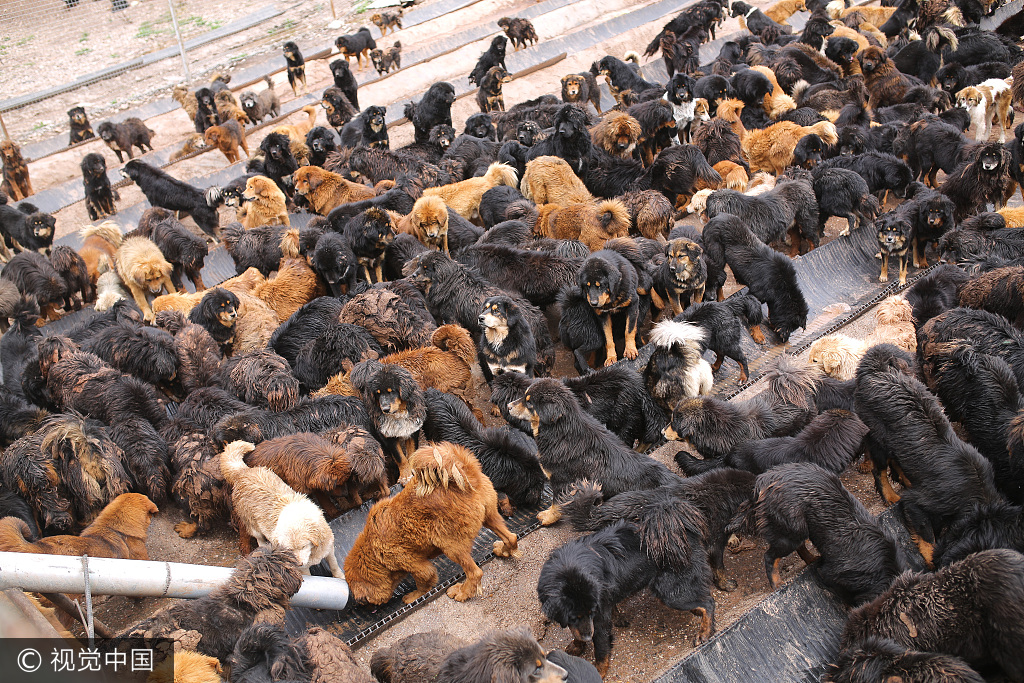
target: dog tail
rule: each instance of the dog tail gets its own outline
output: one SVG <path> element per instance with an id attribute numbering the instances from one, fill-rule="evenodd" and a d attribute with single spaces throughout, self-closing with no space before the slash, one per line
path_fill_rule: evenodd
<path id="1" fill-rule="evenodd" d="M 749 294 L 741 296 L 734 296 L 730 297 L 723 302 L 726 308 L 731 311 L 734 315 L 744 320 L 748 326 L 757 325 L 763 322 L 764 318 L 762 303 L 755 297 Z"/>
<path id="2" fill-rule="evenodd" d="M 89 237 L 94 236 L 102 239 L 112 246 L 115 250 L 120 247 L 123 236 L 119 225 L 111 220 L 107 220 L 95 225 L 84 226 L 79 232 L 79 237 L 83 240 Z"/>
<path id="3" fill-rule="evenodd" d="M 506 164 L 495 162 L 490 165 L 485 175 L 485 179 L 492 185 L 506 185 L 514 188 L 518 187 L 518 176 L 515 168 Z"/>
<path id="4" fill-rule="evenodd" d="M 818 376 L 815 367 L 802 361 L 797 361 L 793 356 L 782 355 L 776 366 L 766 374 L 768 381 L 767 395 L 773 408 L 779 404 L 789 404 L 804 409 L 815 409 L 814 398 L 818 382 Z"/>
<path id="5" fill-rule="evenodd" d="M 220 454 L 220 467 L 222 475 L 227 483 L 232 484 L 235 482 L 238 476 L 249 468 L 244 461 L 244 455 L 250 452 L 256 448 L 251 442 L 239 441 L 230 442 Z"/>
<path id="6" fill-rule="evenodd" d="M 566 500 L 558 505 L 562 513 L 570 522 L 574 530 L 590 532 L 597 530 L 614 520 L 606 520 L 601 513 L 601 504 L 603 499 L 602 488 L 600 483 L 584 479 L 574 483 L 569 487 Z"/>
<path id="7" fill-rule="evenodd" d="M 799 79 L 793 86 L 792 97 L 796 102 L 798 106 L 801 104 L 801 100 L 806 90 L 810 87 L 810 83 L 803 79 Z"/>
<path id="8" fill-rule="evenodd" d="M 473 489 L 473 484 L 470 478 L 474 468 L 479 473 L 480 467 L 472 453 L 462 446 L 447 443 L 445 444 L 429 444 L 418 449 L 411 458 L 411 469 L 415 494 L 423 498 L 437 489 L 449 490 L 454 487 L 460 491 L 469 491 Z"/>
<path id="9" fill-rule="evenodd" d="M 283 232 L 280 242 L 280 246 L 283 258 L 300 258 L 300 231 L 296 228 L 291 228 Z"/>
<path id="10" fill-rule="evenodd" d="M 16 544 L 22 547 L 20 549 L 26 552 L 40 552 L 34 547 L 30 545 L 34 540 L 34 535 L 26 522 L 20 518 L 11 516 L 9 517 L 11 525 L 20 538 L 18 539 L 10 539 Z"/>
<path id="11" fill-rule="evenodd" d="M 825 9 L 829 19 L 835 20 L 836 19 L 840 19 L 842 15 L 842 11 L 846 9 L 846 2 L 843 0 L 833 0 L 826 5 Z"/>
<path id="12" fill-rule="evenodd" d="M 596 217 L 606 234 L 617 235 L 625 237 L 628 233 L 631 222 L 630 214 L 628 208 L 619 200 L 614 199 L 601 201 L 597 206 L 597 213 Z M 616 229 L 611 229 L 613 225 Z"/>
<path id="13" fill-rule="evenodd" d="M 647 46 L 644 53 L 643 57 L 650 57 L 656 54 L 660 49 L 661 39 L 666 35 L 666 31 L 664 29 L 660 32 L 659 32 Z"/>
<path id="14" fill-rule="evenodd" d="M 469 333 L 459 325 L 447 324 L 437 328 L 432 337 L 431 342 L 437 348 L 454 354 L 471 367 L 476 359 L 476 347 Z"/>
<path id="15" fill-rule="evenodd" d="M 266 75 L 264 78 L 268 90 L 272 92 L 274 91 L 274 84 L 272 79 L 270 75 Z"/>
<path id="16" fill-rule="evenodd" d="M 40 309 L 34 296 L 28 295 L 21 295 L 14 304 L 13 309 L 9 315 L 18 334 L 32 334 L 35 330 L 35 324 L 39 318 L 40 314 Z"/>
<path id="17" fill-rule="evenodd" d="M 657 346 L 668 349 L 677 344 L 681 346 L 694 345 L 699 347 L 706 339 L 706 330 L 690 322 L 679 322 L 672 320 L 665 320 L 655 325 L 651 332 L 651 342 Z"/>
<path id="18" fill-rule="evenodd" d="M 741 503 L 738 507 L 730 522 L 726 525 L 724 530 L 727 537 L 734 535 L 741 535 L 751 537 L 758 535 L 755 510 L 757 501 L 750 499 Z"/>
<path id="19" fill-rule="evenodd" d="M 641 57 L 639 53 L 635 51 L 627 51 L 623 56 L 623 61 L 627 62 L 631 62 L 639 66 Z"/>
<path id="20" fill-rule="evenodd" d="M 222 192 L 222 188 L 218 186 L 212 186 L 205 192 L 205 198 L 207 205 L 213 208 L 217 208 L 223 203 Z"/>
<path id="21" fill-rule="evenodd" d="M 673 496 L 667 496 L 648 500 L 641 513 L 638 530 L 642 547 L 646 547 L 648 555 L 661 570 L 679 571 L 687 569 L 692 561 L 691 557 L 690 538 L 701 539 L 707 536 L 707 524 L 700 512 L 690 503 Z"/>
<path id="22" fill-rule="evenodd" d="M 412 122 L 416 112 L 416 103 L 412 102 L 406 104 L 403 111 L 403 115 L 411 122 Z"/>
<path id="23" fill-rule="evenodd" d="M 826 144 L 833 145 L 838 142 L 838 137 L 835 124 L 829 121 L 821 121 L 809 127 L 804 127 L 804 135 L 812 133 L 817 134 Z"/>

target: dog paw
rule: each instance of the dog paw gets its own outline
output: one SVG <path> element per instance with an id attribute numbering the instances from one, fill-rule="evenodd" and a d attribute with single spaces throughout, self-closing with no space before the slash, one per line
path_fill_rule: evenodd
<path id="1" fill-rule="evenodd" d="M 634 346 L 627 346 L 624 350 L 623 356 L 630 360 L 636 359 L 638 355 L 638 349 Z"/>
<path id="2" fill-rule="evenodd" d="M 195 523 L 187 522 L 181 522 L 174 525 L 173 529 L 180 537 L 186 539 L 194 537 L 197 531 L 197 526 Z"/>
<path id="3" fill-rule="evenodd" d="M 425 591 L 416 590 L 411 592 L 407 594 L 402 597 L 402 602 L 407 605 L 410 604 L 425 594 Z M 451 593 L 451 589 L 449 589 L 449 596 Z"/>
<path id="4" fill-rule="evenodd" d="M 492 405 L 490 412 L 491 416 L 496 417 L 501 417 L 501 412 L 497 405 Z"/>
<path id="5" fill-rule="evenodd" d="M 522 556 L 522 552 L 517 547 L 510 549 L 502 540 L 496 540 L 493 545 L 493 551 L 496 557 L 506 557 L 518 558 Z"/>
<path id="6" fill-rule="evenodd" d="M 843 236 L 849 236 L 850 232 L 849 228 L 846 228 L 839 233 L 838 236 L 842 237 Z"/>
<path id="7" fill-rule="evenodd" d="M 605 359 L 604 363 L 604 367 L 609 367 L 615 364 L 617 360 L 616 356 L 610 355 Z"/>
<path id="8" fill-rule="evenodd" d="M 541 511 L 537 514 L 537 518 L 543 526 L 549 526 L 558 522 L 561 516 L 559 512 L 550 509 Z"/>
<path id="9" fill-rule="evenodd" d="M 716 587 L 720 590 L 724 592 L 731 592 L 737 589 L 738 583 L 733 579 L 723 579 L 716 582 Z"/>
<path id="10" fill-rule="evenodd" d="M 586 646 L 585 642 L 577 640 L 573 640 L 564 650 L 567 654 L 574 656 L 581 656 L 585 652 Z"/>
<path id="11" fill-rule="evenodd" d="M 465 587 L 465 582 L 460 582 L 450 587 L 447 591 L 447 595 L 454 600 L 460 602 L 464 602 L 480 592 L 480 590 L 474 591 L 468 591 Z"/>

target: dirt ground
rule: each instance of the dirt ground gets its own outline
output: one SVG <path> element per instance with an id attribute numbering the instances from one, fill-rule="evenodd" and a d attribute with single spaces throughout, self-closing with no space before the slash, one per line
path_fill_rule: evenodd
<path id="1" fill-rule="evenodd" d="M 366 664 L 372 652 L 407 635 L 426 630 L 441 630 L 468 640 L 490 629 L 526 625 L 546 648 L 563 648 L 571 642 L 567 631 L 545 620 L 538 607 L 535 589 L 541 566 L 551 552 L 574 535 L 565 522 L 531 533 L 521 541 L 522 557 L 514 560 L 497 559 L 484 566 L 483 595 L 462 604 L 442 596 L 360 647 L 356 655 Z M 645 592 L 623 603 L 621 612 L 628 625 L 615 627 L 616 644 L 607 681 L 639 683 L 652 680 L 692 649 L 697 623 L 693 616 L 669 610 Z M 180 539 L 171 528 L 185 517 L 175 505 L 167 504 L 152 524 L 147 545 L 152 559 L 229 566 L 237 561 L 236 536 L 228 529 L 189 540 Z M 668 18 L 664 18 L 629 32 L 505 86 L 505 100 L 510 103 L 557 91 L 560 76 L 587 69 L 591 62 L 606 54 L 620 55 L 627 50 L 641 48 Z M 404 70 L 381 82 L 361 88 L 360 97 L 365 103 L 387 104 L 421 93 L 429 83 L 466 74 L 488 41 L 484 40 L 424 65 Z M 762 562 L 763 545 L 725 556 L 727 572 L 740 586 L 731 593 L 714 590 L 718 631 L 724 629 L 769 593 Z M 476 5 L 394 35 L 408 50 L 435 36 L 509 14 L 532 3 L 513 0 L 482 0 Z M 640 0 L 598 0 L 592 3 L 578 3 L 548 15 L 535 24 L 542 40 L 647 4 Z M 109 598 L 98 605 L 97 616 L 117 631 L 142 618 L 167 601 Z M 51 157 L 32 166 L 33 175 L 53 184 L 78 176 L 78 160 L 89 151 L 102 151 L 110 164 L 114 156 L 99 145 Z M 146 121 L 158 134 L 158 146 L 177 145 L 193 126 L 180 110 Z M 875 514 L 883 510 L 869 476 L 850 470 L 841 477 L 848 488 Z M 218 151 L 172 165 L 171 174 L 183 178 L 208 173 L 227 164 Z M 61 235 L 87 222 L 81 202 L 57 214 Z M 309 65 L 309 91 L 318 93 L 331 82 L 325 61 Z M 873 316 L 869 313 L 842 331 L 859 339 L 874 330 Z M 456 128 L 477 109 L 472 98 L 463 98 L 452 108 Z M 390 129 L 392 147 L 398 147 L 412 140 L 410 124 Z M 559 346 L 555 375 L 575 374 L 567 351 Z M 680 446 L 668 443 L 652 454 L 676 471 L 672 456 Z M 783 577 L 788 581 L 804 567 L 795 555 L 782 562 Z M 122 189 L 120 206 L 128 206 L 143 199 L 134 186 Z M 488 415 L 488 389 L 481 381 L 475 402 Z M 826 243 L 845 225 L 832 218 L 827 227 Z M 292 96 L 281 78 L 277 77 L 277 91 L 284 102 Z M 738 30 L 735 20 L 729 20 L 719 31 L 720 37 Z M 255 149 L 266 130 L 250 135 L 249 147 Z M 746 399 L 761 389 L 757 386 L 739 398 Z M 737 288 L 731 280 L 727 294 Z"/>

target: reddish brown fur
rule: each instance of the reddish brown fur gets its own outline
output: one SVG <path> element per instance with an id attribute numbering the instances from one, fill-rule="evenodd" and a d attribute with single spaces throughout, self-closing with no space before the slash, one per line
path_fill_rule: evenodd
<path id="1" fill-rule="evenodd" d="M 342 512 L 333 503 L 331 497 L 347 498 L 348 482 L 352 471 L 350 462 L 345 448 L 335 442 L 314 434 L 303 432 L 263 441 L 250 453 L 245 456 L 246 463 L 251 467 L 262 466 L 270 469 L 295 491 L 312 495 L 328 517 L 333 518 Z M 344 509 L 349 509 L 355 505 L 348 504 Z"/>
<path id="2" fill-rule="evenodd" d="M 467 331 L 458 325 L 450 324 L 436 328 L 431 339 L 431 346 L 406 350 L 381 358 L 380 362 L 398 365 L 409 371 L 420 386 L 424 388 L 433 388 L 459 396 L 471 404 L 471 398 L 473 385 L 472 366 L 476 359 L 476 348 L 471 337 Z"/>
<path id="3" fill-rule="evenodd" d="M 611 155 L 625 159 L 631 159 L 633 152 L 643 133 L 640 123 L 633 117 L 623 112 L 610 112 L 591 131 L 593 143 L 602 148 Z"/>
<path id="4" fill-rule="evenodd" d="M 2 140 L 0 144 L 0 162 L 2 162 L 2 183 L 0 183 L 0 190 L 6 193 L 12 201 L 19 201 L 34 194 L 30 179 L 27 165 L 21 153 L 20 147 L 10 140 Z"/>
<path id="5" fill-rule="evenodd" d="M 315 166 L 305 166 L 294 172 L 295 191 L 299 194 L 306 196 L 310 205 L 316 213 L 326 216 L 330 211 L 340 205 L 372 198 L 376 195 L 373 188 L 349 181 L 340 175 Z"/>
<path id="6" fill-rule="evenodd" d="M 105 221 L 96 226 L 88 226 L 79 231 L 79 235 L 83 240 L 82 246 L 78 250 L 86 264 L 91 281 L 95 285 L 99 275 L 113 268 L 115 256 L 121 241 L 122 235 L 119 226 L 111 221 Z"/>
<path id="7" fill-rule="evenodd" d="M 315 273 L 304 259 L 296 258 L 285 258 L 281 262 L 276 276 L 257 285 L 253 291 L 253 295 L 267 304 L 281 322 L 286 320 L 302 306 L 323 293 L 320 283 Z"/>
<path id="8" fill-rule="evenodd" d="M 868 104 L 868 109 L 875 109 L 880 107 L 893 105 L 901 102 L 907 91 L 912 86 L 912 82 L 904 75 L 900 73 L 893 62 L 880 47 L 872 46 L 859 52 L 857 56 L 865 81 L 865 86 L 870 94 Z M 865 69 L 865 62 L 876 64 L 871 71 Z"/>
<path id="9" fill-rule="evenodd" d="M 238 149 L 242 149 L 247 157 L 251 157 L 244 132 L 239 121 L 229 120 L 223 124 L 209 127 L 205 132 L 205 141 L 207 145 L 218 148 L 225 156 L 229 163 L 234 163 L 240 160 Z"/>
<path id="10" fill-rule="evenodd" d="M 364 428 L 357 426 L 346 426 L 324 433 L 323 437 L 336 443 L 345 449 L 351 466 L 352 473 L 348 481 L 348 498 L 355 508 L 367 499 L 379 499 L 389 495 L 388 482 L 384 452 L 379 442 Z"/>

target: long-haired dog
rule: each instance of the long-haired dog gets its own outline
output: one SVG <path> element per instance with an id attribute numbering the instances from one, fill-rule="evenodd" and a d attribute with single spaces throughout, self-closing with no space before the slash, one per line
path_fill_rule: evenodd
<path id="1" fill-rule="evenodd" d="M 297 44 L 291 40 L 283 44 L 283 54 L 285 58 L 287 67 L 287 77 L 290 87 L 292 88 L 294 97 L 298 97 L 300 90 L 305 91 L 306 85 L 305 60 Z"/>
<path id="2" fill-rule="evenodd" d="M 851 644 L 841 651 L 837 660 L 833 663 L 826 679 L 830 683 L 867 683 L 871 681 L 899 680 L 940 681 L 956 681 L 960 683 L 984 683 L 984 679 L 961 659 L 950 655 L 921 651 L 913 647 L 902 646 L 887 638 L 871 636 L 860 642 Z"/>
<path id="3" fill-rule="evenodd" d="M 561 98 L 563 102 L 576 104 L 584 108 L 588 101 L 593 104 L 599 115 L 602 113 L 600 103 L 601 93 L 593 73 L 587 72 L 567 75 L 561 78 Z"/>
<path id="4" fill-rule="evenodd" d="M 151 643 L 164 638 L 192 641 L 191 647 L 206 655 L 227 661 L 232 652 L 241 633 L 255 622 L 282 623 L 289 605 L 289 600 L 302 586 L 302 577 L 299 564 L 291 551 L 281 548 L 267 547 L 258 549 L 238 562 L 228 581 L 201 598 L 179 602 L 158 612 L 153 616 L 120 634 L 125 637 L 141 638 Z"/>
<path id="5" fill-rule="evenodd" d="M 814 341 L 809 350 L 808 361 L 817 366 L 828 376 L 841 381 L 850 380 L 855 376 L 857 365 L 869 345 L 863 340 L 857 339 L 841 334 L 830 334 L 822 337 Z"/>
<path id="6" fill-rule="evenodd" d="M 866 339 L 869 346 L 875 344 L 892 344 L 910 353 L 917 353 L 917 338 L 912 305 L 902 296 L 891 296 L 879 303 L 875 311 L 876 328 Z"/>
<path id="7" fill-rule="evenodd" d="M 396 223 L 396 230 L 401 233 L 411 234 L 424 245 L 430 248 L 441 250 L 450 255 L 448 239 L 449 215 L 447 207 L 443 199 L 436 196 L 426 196 L 417 199 L 410 214 Z"/>
<path id="8" fill-rule="evenodd" d="M 110 502 L 90 524 L 79 535 L 49 536 L 34 542 L 30 541 L 30 530 L 25 522 L 15 517 L 0 518 L 0 551 L 78 556 L 87 554 L 92 557 L 141 560 L 149 560 L 145 544 L 149 525 L 153 516 L 159 511 L 156 505 L 141 493 L 124 493 Z"/>
<path id="9" fill-rule="evenodd" d="M 190 215 L 199 227 L 208 235 L 215 237 L 219 223 L 216 209 L 207 203 L 205 192 L 187 183 L 173 177 L 156 167 L 139 160 L 132 159 L 128 161 L 121 170 L 122 175 L 136 183 L 152 206 L 179 212 L 179 218 L 184 214 Z"/>
<path id="10" fill-rule="evenodd" d="M 64 295 L 63 308 L 67 311 L 81 309 L 83 305 L 89 303 L 95 299 L 95 290 L 89 277 L 88 271 L 83 258 L 68 245 L 60 244 L 53 248 L 50 258 L 51 264 L 64 281 Z"/>
<path id="11" fill-rule="evenodd" d="M 242 109 L 253 123 L 261 123 L 266 117 L 277 118 L 280 114 L 280 101 L 274 90 L 274 84 L 269 75 L 264 77 L 267 88 L 257 94 L 249 90 L 243 91 L 239 98 Z"/>
<path id="12" fill-rule="evenodd" d="M 611 155 L 625 159 L 631 159 L 635 148 L 643 133 L 640 123 L 634 118 L 624 112 L 610 112 L 602 118 L 601 122 L 590 132 L 595 145 L 603 149 Z"/>
<path id="13" fill-rule="evenodd" d="M 783 173 L 786 167 L 793 163 L 794 151 L 799 141 L 807 135 L 816 134 L 825 143 L 831 145 L 839 141 L 835 125 L 829 121 L 820 121 L 810 126 L 802 126 L 789 121 L 781 121 L 765 128 L 748 130 L 742 140 L 742 148 L 753 172 L 760 170 L 768 171 L 777 176 Z"/>
<path id="14" fill-rule="evenodd" d="M 408 605 L 426 594 L 437 582 L 437 572 L 430 560 L 442 553 L 461 566 L 468 578 L 448 589 L 447 594 L 460 603 L 478 594 L 483 573 L 472 558 L 472 545 L 483 526 L 499 536 L 493 547 L 494 554 L 501 557 L 519 557 L 517 537 L 508 530 L 497 509 L 497 494 L 470 451 L 459 445 L 443 442 L 438 444 L 429 444 L 415 451 L 410 460 L 411 480 L 396 496 L 376 503 L 369 511 L 366 523 L 345 560 L 345 578 L 356 601 L 382 605 L 390 600 L 399 582 L 408 574 L 412 574 L 416 584 L 416 589 L 401 598 Z"/>
<path id="15" fill-rule="evenodd" d="M 111 188 L 107 173 L 106 163 L 101 154 L 91 153 L 82 158 L 81 167 L 86 196 L 86 207 L 90 220 L 94 221 L 116 213 L 115 199 L 119 199 L 118 193 Z"/>
<path id="16" fill-rule="evenodd" d="M 763 537 L 769 545 L 764 557 L 765 570 L 773 590 L 781 583 L 779 568 L 781 559 L 795 550 L 807 564 L 815 563 L 816 573 L 826 587 L 850 604 L 857 605 L 874 598 L 883 592 L 906 566 L 895 542 L 859 501 L 845 489 L 836 474 L 809 463 L 791 463 L 779 466 L 757 478 L 753 498 L 745 511 L 742 507 L 732 528 Z M 809 539 L 820 555 L 816 558 L 805 545 Z"/>
<path id="17" fill-rule="evenodd" d="M 254 176 L 247 180 L 245 190 L 242 195 L 245 201 L 238 209 L 238 218 L 244 228 L 249 229 L 269 225 L 290 225 L 286 204 L 287 200 L 286 196 L 272 180 L 263 176 Z"/>
<path id="18" fill-rule="evenodd" d="M 230 165 L 240 160 L 238 152 L 240 147 L 247 157 L 251 156 L 242 126 L 238 121 L 231 119 L 221 124 L 207 128 L 204 134 L 205 143 L 209 146 L 218 148 L 224 155 Z"/>
<path id="19" fill-rule="evenodd" d="M 565 160 L 556 156 L 539 156 L 528 161 L 523 175 L 521 187 L 524 197 L 531 200 L 537 205 L 554 204 L 565 206 L 593 201 L 594 197 Z"/>
<path id="20" fill-rule="evenodd" d="M 148 297 L 158 295 L 164 290 L 171 294 L 177 291 L 171 279 L 173 268 L 153 241 L 145 237 L 137 236 L 127 238 L 122 242 L 115 255 L 114 266 L 121 279 L 128 287 L 136 303 L 142 312 L 145 320 L 150 323 L 154 318 L 154 313 Z"/>
<path id="21" fill-rule="evenodd" d="M 532 378 L 537 360 L 536 341 L 529 325 L 518 305 L 511 297 L 501 295 L 487 298 L 484 302 L 479 318 L 483 332 L 478 339 L 480 366 L 486 380 L 489 384 L 494 376 L 509 372 L 517 372 Z"/>
<path id="22" fill-rule="evenodd" d="M 1002 208 L 1004 201 L 1003 193 L 1008 179 L 1009 154 L 1003 146 L 994 142 L 985 142 L 969 151 L 962 164 L 949 175 L 939 189 L 941 193 L 947 195 L 955 205 L 955 217 L 957 221 L 962 221 L 971 216 L 987 209 L 987 205 L 993 204 L 996 209 Z"/>
<path id="23" fill-rule="evenodd" d="M 819 242 L 819 222 L 818 205 L 813 188 L 807 181 L 795 180 L 776 184 L 774 188 L 762 194 L 753 196 L 729 189 L 716 190 L 709 195 L 705 203 L 706 217 L 713 219 L 721 214 L 733 214 L 743 221 L 754 237 L 765 243 L 780 241 L 788 233 L 791 242 L 789 255 L 795 257 L 800 251 L 802 240 L 806 240 L 813 249 Z"/>
<path id="24" fill-rule="evenodd" d="M 960 90 L 956 93 L 956 104 L 967 111 L 975 128 L 975 140 L 987 142 L 994 126 L 998 124 L 1000 131 L 999 143 L 1006 143 L 1006 135 L 1012 128 L 1011 87 L 1007 79 L 992 78 Z"/>
<path id="25" fill-rule="evenodd" d="M 607 498 L 625 491 L 648 489 L 678 480 L 664 465 L 625 446 L 619 438 L 596 419 L 581 408 L 579 401 L 570 389 L 556 379 L 544 378 L 532 383 L 522 398 L 508 404 L 508 409 L 512 417 L 526 421 L 530 425 L 537 443 L 541 464 L 549 474 L 556 501 L 572 483 L 586 478 L 601 484 Z M 556 502 L 550 508 L 538 514 L 538 518 L 545 526 L 557 522 L 561 514 Z"/>
<path id="26" fill-rule="evenodd" d="M 701 353 L 707 350 L 715 351 L 716 359 L 711 366 L 712 372 L 717 372 L 727 356 L 736 361 L 740 368 L 739 377 L 740 383 L 745 383 L 749 377 L 747 358 L 742 348 L 742 330 L 746 327 L 754 341 L 759 344 L 764 344 L 765 340 L 759 324 L 763 322 L 762 303 L 750 294 L 741 296 L 735 295 L 722 302 L 697 302 L 675 317 L 677 322 L 685 321 L 701 328 L 706 332 L 706 338 L 699 344 Z"/>
<path id="27" fill-rule="evenodd" d="M 403 350 L 380 359 L 380 363 L 397 365 L 409 371 L 419 386 L 426 388 L 434 388 L 457 396 L 472 406 L 472 395 L 474 386 L 472 369 L 476 355 L 476 348 L 468 332 L 456 324 L 441 325 L 432 333 L 430 345 L 422 347 Z"/>
<path id="28" fill-rule="evenodd" d="M 325 216 L 333 209 L 342 204 L 371 198 L 375 196 L 373 189 L 350 181 L 338 174 L 313 166 L 305 166 L 298 169 L 293 175 L 296 193 L 306 197 L 311 207 L 316 213 Z"/>
<path id="29" fill-rule="evenodd" d="M 249 549 L 249 536 L 254 537 L 260 546 L 272 545 L 293 551 L 304 573 L 308 573 L 308 567 L 325 559 L 333 575 L 339 578 L 344 576 L 334 553 L 334 537 L 320 509 L 306 496 L 295 491 L 270 469 L 265 467 L 247 467 L 243 456 L 254 449 L 253 443 L 236 441 L 227 445 L 220 456 L 221 471 L 225 481 L 232 486 L 232 514 L 239 527 L 241 548 L 244 555 Z"/>
<path id="30" fill-rule="evenodd" d="M 136 117 L 130 117 L 120 123 L 104 122 L 98 125 L 97 134 L 109 148 L 115 152 L 119 163 L 123 161 L 123 154 L 127 154 L 129 159 L 133 158 L 132 148 L 136 147 L 144 154 L 147 150 L 152 151 L 151 137 L 155 135 L 154 131 L 148 128 L 142 120 Z M 215 111 L 212 123 L 216 123 Z"/>
<path id="31" fill-rule="evenodd" d="M 379 75 L 382 76 L 388 73 L 393 69 L 397 70 L 401 68 L 401 54 L 402 46 L 400 41 L 395 41 L 393 46 L 385 49 L 377 48 L 370 51 L 369 55 L 370 59 Z"/>
<path id="32" fill-rule="evenodd" d="M 149 238 L 158 246 L 166 259 L 173 267 L 171 279 L 177 289 L 182 290 L 182 274 L 186 275 L 192 282 L 197 292 L 206 289 L 201 274 L 209 248 L 205 239 L 189 230 L 173 217 L 172 213 L 164 209 L 150 208 L 145 211 L 139 221 L 137 229 L 132 234 Z"/>
<path id="33" fill-rule="evenodd" d="M 562 207 L 555 205 L 549 207 L 541 206 L 541 213 L 534 227 L 536 236 L 565 240 L 576 240 L 584 244 L 589 251 L 601 250 L 609 240 L 627 237 L 632 223 L 628 209 L 621 201 L 614 199 L 591 203 L 578 204 Z"/>
<path id="34" fill-rule="evenodd" d="M 709 394 L 713 385 L 713 374 L 710 364 L 701 357 L 701 344 L 706 337 L 704 329 L 686 322 L 669 321 L 658 322 L 651 330 L 651 341 L 655 349 L 644 373 L 650 394 L 666 411 L 672 411 L 678 402 L 685 399 Z"/>
<path id="35" fill-rule="evenodd" d="M 552 134 L 531 146 L 528 159 L 531 160 L 537 157 L 550 155 L 557 156 L 568 162 L 574 173 L 582 177 L 586 175 L 593 146 L 587 126 L 588 115 L 584 110 L 573 104 L 564 104 L 556 113 L 553 123 L 554 130 Z"/>
<path id="36" fill-rule="evenodd" d="M 28 167 L 23 157 L 19 146 L 10 139 L 0 140 L 0 162 L 2 162 L 2 181 L 0 181 L 0 190 L 14 201 L 21 201 L 34 193 L 29 176 Z"/>
<path id="37" fill-rule="evenodd" d="M 483 176 L 476 177 L 439 187 L 428 188 L 423 191 L 423 196 L 436 196 L 441 198 L 447 206 L 469 221 L 479 217 L 479 207 L 484 193 L 495 186 L 504 185 L 515 187 L 519 184 L 516 171 L 512 166 L 495 162 L 491 164 Z"/>
<path id="38" fill-rule="evenodd" d="M 84 227 L 77 233 L 83 244 L 78 250 L 86 265 L 91 280 L 95 284 L 100 275 L 114 268 L 115 257 L 122 240 L 122 235 L 120 227 L 112 221 L 105 221 L 99 224 Z"/>
<path id="39" fill-rule="evenodd" d="M 896 578 L 888 589 L 873 601 L 854 610 L 846 623 L 841 639 L 841 646 L 849 647 L 871 636 L 887 637 L 903 647 L 958 656 L 972 666 L 996 664 L 1010 680 L 1024 678 L 1024 662 L 1008 649 L 1024 638 L 1021 583 L 1024 579 L 1024 557 L 1015 551 L 1002 549 L 979 552 L 934 573 L 907 572 Z"/>
<path id="40" fill-rule="evenodd" d="M 240 305 L 238 297 L 231 291 L 220 287 L 216 287 L 206 292 L 201 300 L 189 313 L 188 318 L 191 322 L 199 325 L 205 329 L 212 339 L 220 345 L 222 349 L 230 349 L 236 330 L 236 321 Z"/>
<path id="41" fill-rule="evenodd" d="M 511 82 L 513 75 L 500 66 L 492 66 L 481 79 L 476 99 L 481 112 L 485 113 L 494 111 L 505 112 L 505 102 L 503 96 L 503 84 Z"/>
<path id="42" fill-rule="evenodd" d="M 914 85 L 910 78 L 900 72 L 881 47 L 872 46 L 858 52 L 857 57 L 861 70 L 865 78 L 865 86 L 869 94 L 867 106 L 872 110 L 887 106 L 898 104 L 902 101 L 908 89 Z"/>
<path id="43" fill-rule="evenodd" d="M 410 475 L 411 458 L 415 447 L 416 438 L 426 416 L 426 409 L 423 391 L 408 370 L 396 364 L 383 364 L 374 360 L 366 360 L 354 366 L 351 375 L 352 384 L 360 393 L 367 410 L 379 434 L 392 444 L 398 455 L 400 478 L 405 479 Z"/>

